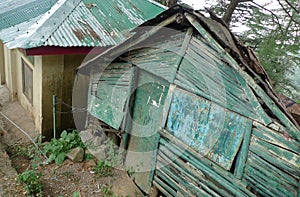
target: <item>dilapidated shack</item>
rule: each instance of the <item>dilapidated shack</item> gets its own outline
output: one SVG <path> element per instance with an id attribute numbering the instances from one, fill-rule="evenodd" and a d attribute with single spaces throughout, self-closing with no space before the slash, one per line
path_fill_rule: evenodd
<path id="1" fill-rule="evenodd" d="M 135 169 L 134 180 L 138 187 L 147 194 L 153 186 L 167 196 L 299 196 L 300 160 L 300 130 L 296 122 L 280 102 L 270 85 L 268 77 L 251 49 L 242 45 L 221 21 L 217 21 L 206 17 L 197 11 L 177 5 L 173 7 L 135 29 L 129 39 L 83 65 L 78 70 L 78 75 L 88 75 L 90 83 L 88 93 L 88 113 L 121 134 L 120 146 L 126 150 L 125 165 Z"/>

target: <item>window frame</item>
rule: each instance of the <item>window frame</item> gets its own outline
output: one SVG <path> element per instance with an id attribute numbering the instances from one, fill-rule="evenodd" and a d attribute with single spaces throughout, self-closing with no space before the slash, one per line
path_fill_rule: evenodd
<path id="1" fill-rule="evenodd" d="M 30 103 L 32 106 L 33 102 L 33 69 L 29 63 L 23 58 L 21 58 L 21 63 L 22 69 L 21 67 L 22 77 L 22 92 L 23 94 Z M 28 91 L 30 88 L 28 88 L 28 85 L 31 86 L 31 94 L 30 96 Z M 31 72 L 31 76 L 26 75 L 26 70 L 27 68 L 27 73 Z M 30 82 L 28 81 L 31 81 L 31 84 L 29 84 Z"/>

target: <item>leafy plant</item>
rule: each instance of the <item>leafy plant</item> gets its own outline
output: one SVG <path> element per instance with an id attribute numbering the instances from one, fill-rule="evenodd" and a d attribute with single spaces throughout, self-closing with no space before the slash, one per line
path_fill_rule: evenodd
<path id="1" fill-rule="evenodd" d="M 94 156 L 91 154 L 89 153 L 85 155 L 85 159 L 88 161 L 92 160 Z"/>
<path id="2" fill-rule="evenodd" d="M 128 167 L 126 171 L 127 171 L 128 174 L 131 178 L 135 173 L 135 171 L 133 166 L 129 167 Z"/>
<path id="3" fill-rule="evenodd" d="M 35 171 L 31 170 L 28 170 L 18 175 L 18 179 L 25 184 L 26 195 L 29 196 L 42 196 L 42 186 L 39 180 L 41 176 L 41 175 L 39 172 L 38 175 Z"/>
<path id="4" fill-rule="evenodd" d="M 113 191 L 112 190 L 112 186 L 110 186 L 102 185 L 101 187 L 101 191 L 104 197 L 119 197 L 119 195 L 115 195 Z"/>
<path id="5" fill-rule="evenodd" d="M 81 139 L 77 131 L 75 130 L 69 133 L 65 130 L 61 134 L 59 139 L 54 138 L 48 143 L 43 147 L 45 154 L 49 155 L 49 159 L 48 162 L 55 161 L 55 163 L 59 165 L 62 164 L 65 159 L 66 155 L 70 152 L 71 149 L 78 147 L 85 148 L 85 146 L 81 140 Z"/>
<path id="6" fill-rule="evenodd" d="M 81 195 L 79 191 L 75 191 L 72 195 L 74 197 L 81 197 Z"/>
<path id="7" fill-rule="evenodd" d="M 93 168 L 94 171 L 97 176 L 104 177 L 111 176 L 113 175 L 112 170 L 113 167 L 112 167 L 111 163 L 104 161 L 98 161 L 97 165 Z"/>

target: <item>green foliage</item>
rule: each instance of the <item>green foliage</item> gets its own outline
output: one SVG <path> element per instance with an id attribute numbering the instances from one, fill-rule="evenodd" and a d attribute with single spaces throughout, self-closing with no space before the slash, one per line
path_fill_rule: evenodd
<path id="1" fill-rule="evenodd" d="M 74 193 L 73 191 L 72 197 L 81 197 L 81 195 L 79 191 L 75 191 Z"/>
<path id="2" fill-rule="evenodd" d="M 62 164 L 65 159 L 66 155 L 70 152 L 71 149 L 78 147 L 85 148 L 85 146 L 81 140 L 79 133 L 75 130 L 69 133 L 67 131 L 63 131 L 61 134 L 59 139 L 57 139 L 53 138 L 50 142 L 46 144 L 43 148 L 45 154 L 49 155 L 49 159 L 48 162 L 55 161 L 55 163 L 59 165 Z"/>
<path id="3" fill-rule="evenodd" d="M 127 172 L 130 177 L 134 174 L 135 174 L 135 171 L 133 166 L 129 167 L 128 167 L 126 171 L 127 171 Z"/>
<path id="4" fill-rule="evenodd" d="M 85 155 L 85 159 L 88 161 L 92 160 L 94 156 L 91 154 L 89 153 Z"/>
<path id="5" fill-rule="evenodd" d="M 102 185 L 101 187 L 101 191 L 104 197 L 119 197 L 119 195 L 115 195 L 113 191 L 112 192 L 112 187 L 110 186 Z"/>
<path id="6" fill-rule="evenodd" d="M 297 76 L 294 72 L 300 64 L 300 44 L 299 40 L 300 30 L 300 12 L 299 14 L 300 5 L 298 0 L 280 1 L 272 2 L 278 6 L 268 7 L 268 3 L 248 1 L 236 0 L 233 1 L 221 0 L 212 1 L 206 0 L 207 6 L 211 11 L 212 10 L 220 17 L 224 16 L 230 6 L 228 6 L 234 2 L 239 2 L 233 13 L 230 28 L 239 27 L 239 31 L 242 29 L 241 26 L 248 27 L 243 32 L 237 32 L 239 35 L 241 40 L 246 42 L 246 45 L 250 46 L 255 49 L 260 61 L 270 78 L 275 91 L 282 93 L 290 97 L 295 99 L 300 88 L 300 84 L 296 82 L 293 76 Z"/>
<path id="7" fill-rule="evenodd" d="M 31 170 L 28 170 L 24 172 L 23 173 L 18 175 L 18 179 L 23 183 L 25 184 L 26 195 L 29 196 L 42 196 L 42 186 L 39 180 L 41 176 L 41 174 L 37 174 L 35 171 Z"/>
<path id="8" fill-rule="evenodd" d="M 93 170 L 97 176 L 102 177 L 112 176 L 113 175 L 112 170 L 113 168 L 111 163 L 104 161 L 98 161 L 97 165 L 93 168 Z"/>
<path id="9" fill-rule="evenodd" d="M 288 77 L 293 74 L 296 67 L 299 62 L 299 59 L 289 56 L 285 51 L 291 51 L 290 46 L 286 46 L 280 43 L 280 41 L 276 39 L 276 34 L 275 36 L 269 35 L 271 36 L 265 38 L 259 45 L 257 52 L 261 62 L 272 81 L 272 85 L 274 86 L 276 92 L 280 92 L 286 95 L 292 95 L 293 91 L 297 91 L 298 88 L 292 79 Z"/>

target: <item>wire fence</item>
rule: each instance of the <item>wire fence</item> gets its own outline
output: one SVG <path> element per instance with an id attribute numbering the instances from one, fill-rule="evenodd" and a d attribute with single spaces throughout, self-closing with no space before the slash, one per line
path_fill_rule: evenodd
<path id="1" fill-rule="evenodd" d="M 68 114 L 79 113 L 86 112 L 87 110 L 87 108 L 85 108 L 75 107 L 65 102 L 61 99 L 56 97 L 56 101 L 55 104 L 56 106 L 61 105 L 61 108 L 63 108 L 63 106 L 64 106 L 70 110 L 64 111 L 58 111 L 56 107 L 55 113 L 56 112 L 58 114 Z"/>

